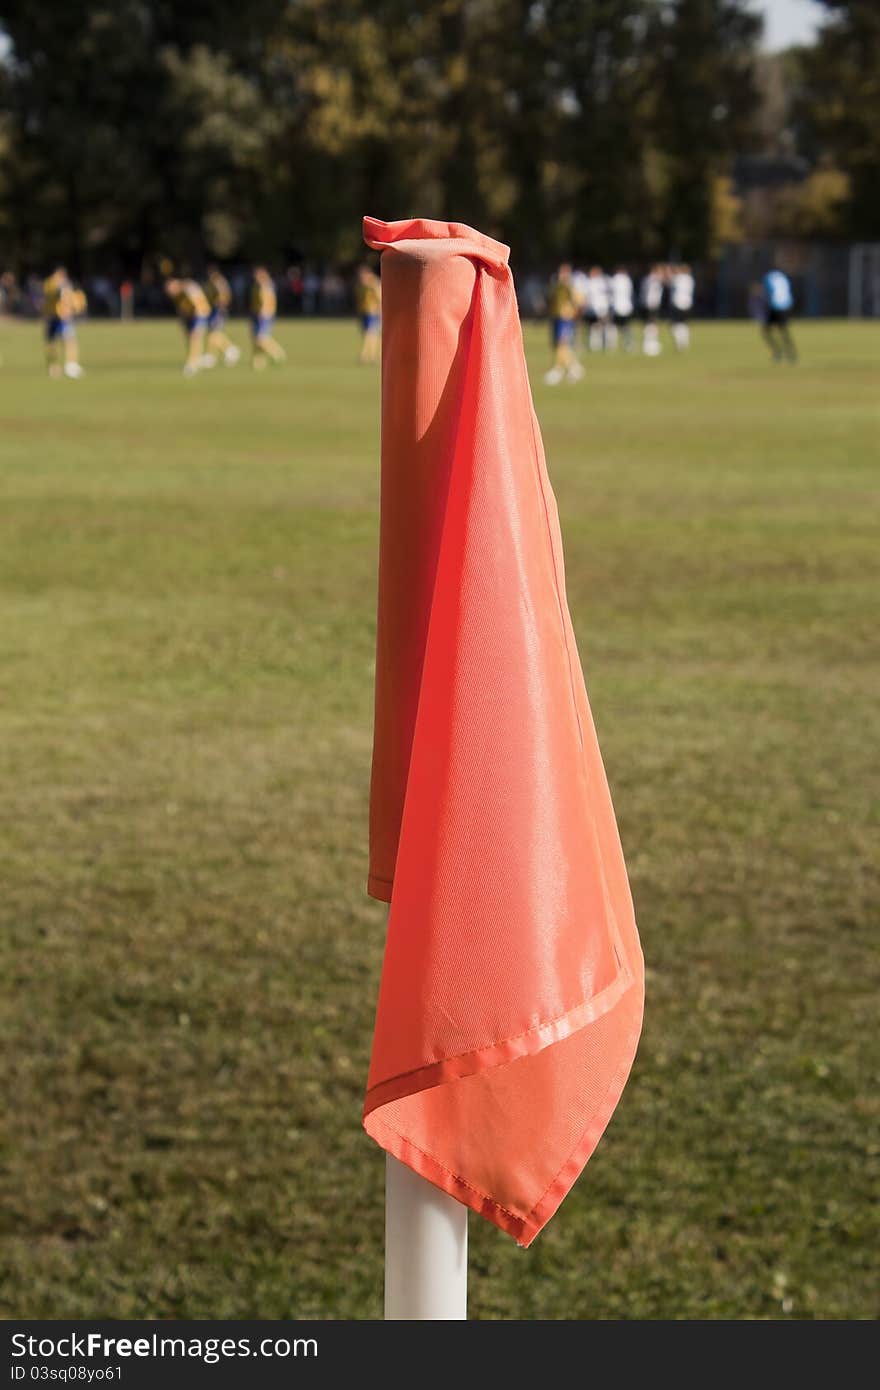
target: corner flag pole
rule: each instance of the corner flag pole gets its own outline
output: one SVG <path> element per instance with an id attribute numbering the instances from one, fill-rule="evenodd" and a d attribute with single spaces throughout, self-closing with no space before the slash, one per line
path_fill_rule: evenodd
<path id="1" fill-rule="evenodd" d="M 437 1188 L 390 1155 L 386 1154 L 385 1320 L 466 1320 L 467 1276 L 467 1208 Z"/>

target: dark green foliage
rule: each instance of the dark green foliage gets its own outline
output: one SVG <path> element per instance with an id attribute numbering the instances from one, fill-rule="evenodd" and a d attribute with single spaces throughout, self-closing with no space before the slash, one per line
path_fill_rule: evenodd
<path id="1" fill-rule="evenodd" d="M 712 175 L 732 149 L 741 150 L 749 141 L 755 109 L 754 51 L 761 21 L 736 0 L 680 0 L 655 7 L 650 30 L 650 45 L 656 75 L 651 87 L 652 130 L 665 165 L 666 197 L 660 207 L 662 239 L 676 254 L 692 260 L 704 256 L 712 235 Z"/>
<path id="2" fill-rule="evenodd" d="M 880 7 L 872 0 L 822 0 L 829 14 L 815 47 L 802 52 L 802 87 L 798 108 L 799 118 L 820 153 L 830 158 L 849 178 L 849 196 L 845 226 L 849 234 L 860 239 L 876 240 L 880 234 Z"/>
<path id="3" fill-rule="evenodd" d="M 5 4 L 1 22 L 10 43 L 0 88 L 0 154 L 0 255 L 24 267 L 62 256 L 77 269 L 138 269 L 144 257 L 163 253 L 183 262 L 216 256 L 356 256 L 359 220 L 364 211 L 391 218 L 418 214 L 470 221 L 516 245 L 521 266 L 572 252 L 580 258 L 706 253 L 711 243 L 712 182 L 747 134 L 753 112 L 751 67 L 759 25 L 743 0 L 534 0 L 310 0 L 179 5 L 160 0 L 32 4 Z"/>

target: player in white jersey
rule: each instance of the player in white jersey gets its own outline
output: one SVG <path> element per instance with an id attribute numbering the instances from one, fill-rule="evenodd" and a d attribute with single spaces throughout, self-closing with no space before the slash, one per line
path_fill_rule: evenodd
<path id="1" fill-rule="evenodd" d="M 619 332 L 625 350 L 629 352 L 633 350 L 634 343 L 633 339 L 632 322 L 634 310 L 634 292 L 632 279 L 624 266 L 618 266 L 609 281 L 611 304 L 615 334 Z"/>
<path id="2" fill-rule="evenodd" d="M 669 304 L 670 330 L 676 349 L 681 351 L 687 348 L 690 342 L 689 318 L 693 307 L 695 287 L 694 278 L 689 265 L 674 265 L 669 268 Z"/>
<path id="3" fill-rule="evenodd" d="M 581 308 L 582 315 L 586 313 L 589 304 L 590 282 L 588 274 L 580 269 L 574 269 L 571 275 L 571 284 Z"/>
<path id="4" fill-rule="evenodd" d="M 643 321 L 642 348 L 646 355 L 658 355 L 661 351 L 658 322 L 663 297 L 664 283 L 662 266 L 654 265 L 640 282 L 640 304 Z"/>
<path id="5" fill-rule="evenodd" d="M 609 334 L 613 326 L 611 322 L 611 299 L 608 279 L 601 267 L 593 266 L 589 274 L 589 285 L 587 318 L 589 323 L 588 344 L 591 352 L 602 351 L 611 346 Z"/>

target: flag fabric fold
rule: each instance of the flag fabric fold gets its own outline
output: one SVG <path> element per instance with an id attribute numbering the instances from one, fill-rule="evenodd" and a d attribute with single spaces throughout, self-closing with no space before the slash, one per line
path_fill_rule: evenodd
<path id="1" fill-rule="evenodd" d="M 527 1245 L 552 1216 L 602 1136 L 629 1074 L 641 1029 L 644 971 L 626 871 L 566 602 L 560 530 L 528 382 L 508 248 L 464 225 L 421 220 L 387 223 L 365 218 L 365 241 L 382 253 L 382 474 L 375 726 L 371 791 L 369 893 L 391 904 L 364 1116 L 367 1132 L 395 1157 Z"/>

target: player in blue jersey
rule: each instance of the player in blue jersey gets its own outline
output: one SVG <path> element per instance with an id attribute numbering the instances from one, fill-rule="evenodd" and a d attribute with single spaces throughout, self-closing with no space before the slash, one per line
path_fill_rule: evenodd
<path id="1" fill-rule="evenodd" d="M 763 307 L 763 335 L 769 347 L 774 361 L 788 360 L 793 363 L 797 361 L 797 351 L 789 327 L 789 318 L 794 306 L 794 302 L 790 280 L 784 272 L 773 267 L 764 275 L 762 283 Z"/>

